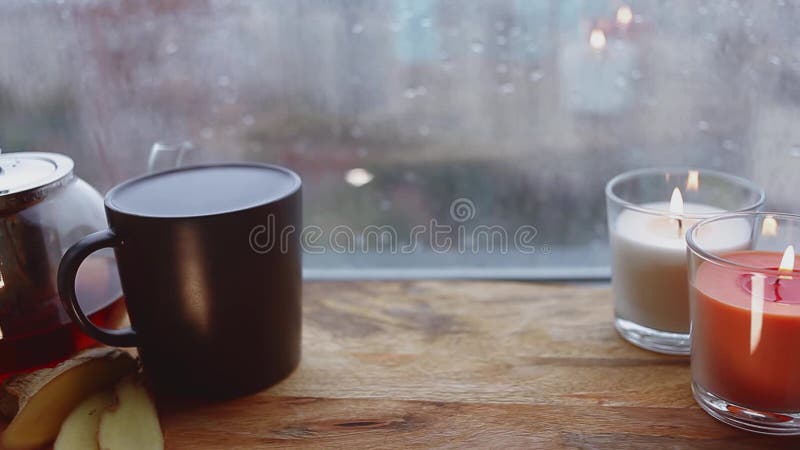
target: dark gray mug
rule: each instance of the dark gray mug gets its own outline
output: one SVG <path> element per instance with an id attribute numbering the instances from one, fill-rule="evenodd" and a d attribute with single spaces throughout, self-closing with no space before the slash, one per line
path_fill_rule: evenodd
<path id="1" fill-rule="evenodd" d="M 109 228 L 87 236 L 66 251 L 58 270 L 58 287 L 63 302 L 71 317 L 88 335 L 111 346 L 138 346 L 146 373 L 158 391 L 192 397 L 223 398 L 246 394 L 268 387 L 290 374 L 299 362 L 301 337 L 301 254 L 299 240 L 301 221 L 301 179 L 292 171 L 275 166 L 255 164 L 223 164 L 182 168 L 140 177 L 120 184 L 106 194 L 105 207 Z M 75 294 L 75 277 L 80 264 L 90 253 L 105 247 L 114 248 L 120 278 L 131 321 L 130 329 L 110 330 L 97 327 L 83 314 Z"/>

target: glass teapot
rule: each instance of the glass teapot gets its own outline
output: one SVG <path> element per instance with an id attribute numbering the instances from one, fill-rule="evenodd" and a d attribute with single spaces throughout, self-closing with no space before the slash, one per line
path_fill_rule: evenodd
<path id="1" fill-rule="evenodd" d="M 0 375 L 49 364 L 94 343 L 74 326 L 63 308 L 57 293 L 56 274 L 61 257 L 68 248 L 83 236 L 106 227 L 103 200 L 99 193 L 73 173 L 74 162 L 62 154 L 33 152 L 0 153 Z M 83 265 L 76 287 L 79 298 L 96 323 L 114 327 L 113 320 L 118 320 L 121 290 L 112 253 L 96 252 Z"/>

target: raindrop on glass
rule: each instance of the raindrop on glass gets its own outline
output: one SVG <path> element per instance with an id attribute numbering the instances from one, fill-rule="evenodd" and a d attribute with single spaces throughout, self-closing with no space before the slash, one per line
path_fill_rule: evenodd
<path id="1" fill-rule="evenodd" d="M 164 48 L 164 52 L 169 55 L 171 55 L 177 52 L 178 51 L 178 47 L 176 43 L 172 42 L 169 42 L 165 44 Z"/>
<path id="2" fill-rule="evenodd" d="M 710 126 L 709 122 L 705 121 L 706 120 L 702 120 L 698 122 L 697 125 L 698 130 L 702 131 L 706 131 L 709 130 Z"/>
<path id="3" fill-rule="evenodd" d="M 206 128 L 201 129 L 200 134 L 203 139 L 209 139 L 213 138 L 215 133 L 213 128 L 208 127 L 204 127 Z"/>
<path id="4" fill-rule="evenodd" d="M 235 93 L 231 93 L 226 95 L 223 97 L 224 104 L 225 103 L 230 105 L 235 104 L 238 102 L 238 97 Z"/>
<path id="5" fill-rule="evenodd" d="M 242 123 L 246 126 L 251 126 L 255 124 L 255 120 L 254 116 L 250 114 L 247 114 L 242 117 Z"/>
<path id="6" fill-rule="evenodd" d="M 529 73 L 529 80 L 534 83 L 535 83 L 539 81 L 544 77 L 544 73 L 540 70 L 535 70 Z"/>
<path id="7" fill-rule="evenodd" d="M 471 43 L 470 48 L 472 52 L 477 53 L 482 53 L 484 50 L 484 45 L 481 41 L 476 40 Z"/>
<path id="8" fill-rule="evenodd" d="M 363 32 L 364 30 L 364 28 L 362 24 L 358 23 L 354 24 L 353 24 L 351 28 L 351 32 L 354 34 L 359 34 Z"/>
<path id="9" fill-rule="evenodd" d="M 504 95 L 512 94 L 515 90 L 514 84 L 510 83 L 503 83 L 499 88 L 499 92 Z"/>
<path id="10" fill-rule="evenodd" d="M 728 150 L 726 151 L 731 151 L 736 149 L 736 143 L 732 140 L 728 139 L 724 139 L 726 140 L 723 140 L 722 145 L 723 149 Z"/>

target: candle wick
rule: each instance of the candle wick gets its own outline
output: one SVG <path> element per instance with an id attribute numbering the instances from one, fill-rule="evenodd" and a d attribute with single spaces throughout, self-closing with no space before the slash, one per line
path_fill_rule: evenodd
<path id="1" fill-rule="evenodd" d="M 683 223 L 682 219 L 678 218 L 677 217 L 678 230 L 678 234 L 679 238 L 683 236 Z"/>
<path id="2" fill-rule="evenodd" d="M 781 283 L 781 278 L 777 278 L 775 282 L 775 293 L 776 301 L 781 301 L 782 297 L 780 293 Z"/>

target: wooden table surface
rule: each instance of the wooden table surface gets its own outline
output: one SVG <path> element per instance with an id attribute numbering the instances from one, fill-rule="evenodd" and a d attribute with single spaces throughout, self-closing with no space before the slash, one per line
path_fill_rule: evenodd
<path id="1" fill-rule="evenodd" d="M 646 352 L 622 341 L 612 328 L 612 300 L 606 285 L 568 285 L 507 282 L 411 281 L 407 282 L 310 282 L 304 286 L 303 360 L 297 371 L 284 382 L 262 393 L 233 401 L 201 406 L 159 404 L 168 447 L 178 449 L 247 449 L 300 446 L 334 448 L 415 447 L 681 449 L 800 448 L 799 439 L 768 437 L 743 432 L 718 423 L 695 405 L 691 395 L 688 359 Z"/>

